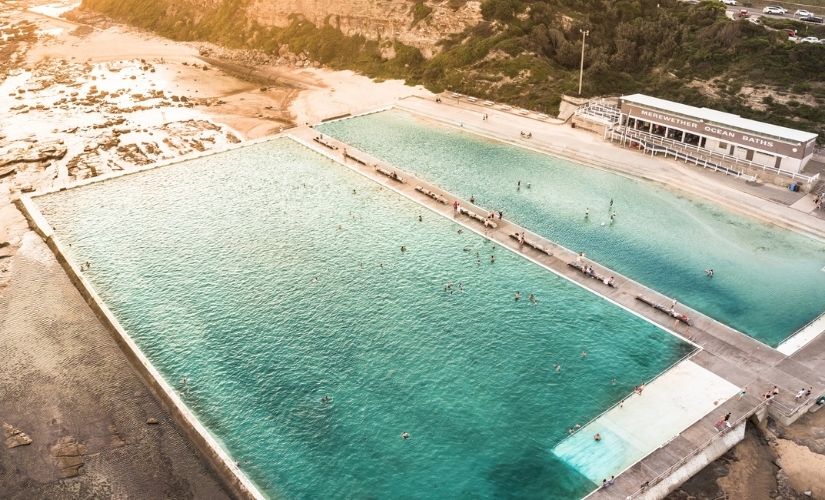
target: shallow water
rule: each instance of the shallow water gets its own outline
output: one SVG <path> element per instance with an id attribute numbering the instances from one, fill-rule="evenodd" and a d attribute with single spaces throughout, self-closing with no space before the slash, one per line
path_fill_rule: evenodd
<path id="1" fill-rule="evenodd" d="M 680 196 L 657 186 L 490 140 L 394 110 L 321 125 L 317 129 L 430 180 L 467 199 L 473 194 L 480 206 L 503 211 L 506 217 L 572 250 L 585 251 L 588 257 L 768 344 L 774 346 L 825 310 L 825 246 L 811 239 L 725 210 L 717 206 Z M 611 199 L 616 217 L 612 224 L 609 217 Z M 714 268 L 714 277 L 709 280 L 703 270 Z"/>
<path id="2" fill-rule="evenodd" d="M 595 486 L 550 453 L 573 424 L 585 422 L 688 353 L 693 348 L 652 325 L 533 264 L 408 201 L 284 138 L 238 150 L 38 198 L 37 202 L 76 261 L 92 263 L 87 275 L 130 334 L 203 422 L 267 494 L 289 498 L 577 498 Z M 526 298 L 515 302 L 514 290 L 520 290 Z M 526 299 L 528 292 L 538 297 L 535 306 Z M 444 290 L 453 281 L 453 294 Z"/>

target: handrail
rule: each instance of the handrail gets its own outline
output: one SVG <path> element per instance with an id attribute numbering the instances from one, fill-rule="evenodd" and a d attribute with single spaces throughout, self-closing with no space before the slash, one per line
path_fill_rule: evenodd
<path id="1" fill-rule="evenodd" d="M 700 452 L 705 449 L 716 439 L 730 430 L 724 429 L 715 434 L 700 446 L 694 449 L 675 463 L 649 481 L 645 482 L 643 486 L 626 498 L 636 498 L 650 487 L 657 484 Z M 794 408 L 790 408 L 774 398 L 764 399 L 751 410 L 738 418 L 731 427 L 735 427 L 761 409 L 768 406 L 775 406 L 786 411 L 779 411 L 788 418 L 810 403 L 810 401 L 815 397 L 809 396 L 800 404 Z"/>
<path id="2" fill-rule="evenodd" d="M 573 115 L 580 116 L 586 119 L 590 118 L 596 120 L 605 121 L 612 127 L 620 122 L 621 113 L 618 107 L 613 106 L 600 102 L 593 101 L 591 100 L 578 108 Z"/>
<path id="3" fill-rule="evenodd" d="M 690 152 L 671 149 L 659 136 L 651 136 L 632 132 L 621 135 L 621 133 L 611 130 L 611 140 L 615 138 L 616 134 L 620 134 L 620 137 L 638 140 L 644 147 L 646 151 L 658 152 L 661 151 L 666 155 L 671 154 L 678 159 L 682 158 L 686 162 L 693 160 L 696 165 L 702 164 L 703 168 L 711 168 L 715 171 L 720 171 L 726 175 L 734 175 L 741 178 L 744 174 L 740 171 L 733 170 L 726 166 L 715 163 L 717 161 L 711 155 L 710 160 L 693 156 Z"/>
<path id="4" fill-rule="evenodd" d="M 646 137 L 661 144 L 668 144 L 674 147 L 681 148 L 686 151 L 694 150 L 699 154 L 706 155 L 713 161 L 715 154 L 720 159 L 738 165 L 744 165 L 755 169 L 759 169 L 788 177 L 795 181 L 798 178 L 804 182 L 808 183 L 812 183 L 819 179 L 820 174 L 818 173 L 811 176 L 756 163 L 752 161 L 723 153 L 703 149 L 697 146 L 684 143 L 668 138 L 622 125 L 618 130 L 611 130 L 616 134 L 622 134 L 626 136 L 636 136 L 636 138 Z"/>
<path id="5" fill-rule="evenodd" d="M 647 481 L 637 490 L 626 498 L 637 498 L 650 487 L 656 485 L 671 474 L 675 470 L 683 465 L 689 460 L 705 449 L 715 440 L 719 437 L 730 431 L 726 428 L 718 432 L 706 441 L 700 446 L 694 449 L 675 463 L 649 481 Z M 769 405 L 774 401 L 771 399 L 761 401 L 750 411 L 744 414 L 735 420 L 731 428 L 734 428 L 754 414 L 762 408 Z"/>

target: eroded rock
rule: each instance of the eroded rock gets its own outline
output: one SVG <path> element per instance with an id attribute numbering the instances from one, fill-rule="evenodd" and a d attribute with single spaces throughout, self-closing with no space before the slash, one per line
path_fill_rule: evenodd
<path id="1" fill-rule="evenodd" d="M 28 445 L 32 443 L 32 439 L 24 432 L 8 423 L 4 423 L 3 427 L 5 438 L 5 443 L 8 448 L 14 448 L 18 446 Z"/>
<path id="2" fill-rule="evenodd" d="M 65 436 L 60 438 L 56 444 L 51 449 L 51 454 L 55 459 L 62 478 L 73 477 L 79 474 L 79 469 L 84 465 L 84 461 L 83 457 L 86 452 L 86 448 L 84 444 L 78 442 L 71 436 Z"/>

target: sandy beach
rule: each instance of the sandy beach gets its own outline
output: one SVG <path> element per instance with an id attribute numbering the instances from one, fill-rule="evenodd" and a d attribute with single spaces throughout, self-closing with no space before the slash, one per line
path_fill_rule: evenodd
<path id="1" fill-rule="evenodd" d="M 6 446 L 0 447 L 0 490 L 12 498 L 51 497 L 225 498 L 228 494 L 221 482 L 180 432 L 66 276 L 47 246 L 33 233 L 11 201 L 22 193 L 67 187 L 79 180 L 226 147 L 276 133 L 294 126 L 376 109 L 412 95 L 431 97 L 428 91 L 396 81 L 376 82 L 348 71 L 332 71 L 303 62 L 276 64 L 274 58 L 197 43 L 178 43 L 85 13 L 69 13 L 72 2 L 4 2 L 0 4 L 0 160 L 0 353 L 0 373 L 7 382 L 0 389 L 0 422 L 9 424 Z M 813 491 L 813 498 L 825 496 L 821 471 L 825 464 L 825 412 L 809 415 L 790 429 L 771 429 L 768 439 L 754 430 L 743 443 L 672 495 L 676 498 L 714 498 L 722 492 L 733 498 L 770 498 L 763 491 Z M 692 172 L 688 175 L 729 188 L 731 179 L 706 180 L 714 174 Z M 14 445 L 21 431 L 31 440 L 30 444 Z M 597 141 L 586 132 L 564 132 L 580 134 L 584 143 Z M 769 196 L 780 196 L 780 191 L 762 190 Z"/>

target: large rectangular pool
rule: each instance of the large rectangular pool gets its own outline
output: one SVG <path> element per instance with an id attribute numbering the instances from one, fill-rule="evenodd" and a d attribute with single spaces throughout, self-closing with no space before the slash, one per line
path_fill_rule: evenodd
<path id="1" fill-rule="evenodd" d="M 583 251 L 594 260 L 698 310 L 773 347 L 825 310 L 825 245 L 798 234 L 733 213 L 711 203 L 679 195 L 660 186 L 484 138 L 398 110 L 393 110 L 320 125 L 319 130 L 431 181 L 467 199 L 473 195 L 480 206 L 503 211 L 508 218 L 572 250 Z M 714 269 L 713 278 L 706 277 L 704 269 Z M 611 210 L 617 214 L 613 223 L 609 215 Z"/>
<path id="2" fill-rule="evenodd" d="M 575 423 L 584 423 L 692 351 L 693 347 L 645 321 L 514 254 L 285 138 L 44 196 L 37 203 L 76 262 L 89 262 L 87 277 L 135 341 L 192 410 L 267 495 L 288 498 L 579 498 L 597 485 L 551 452 Z M 514 301 L 515 290 L 526 298 Z"/>

